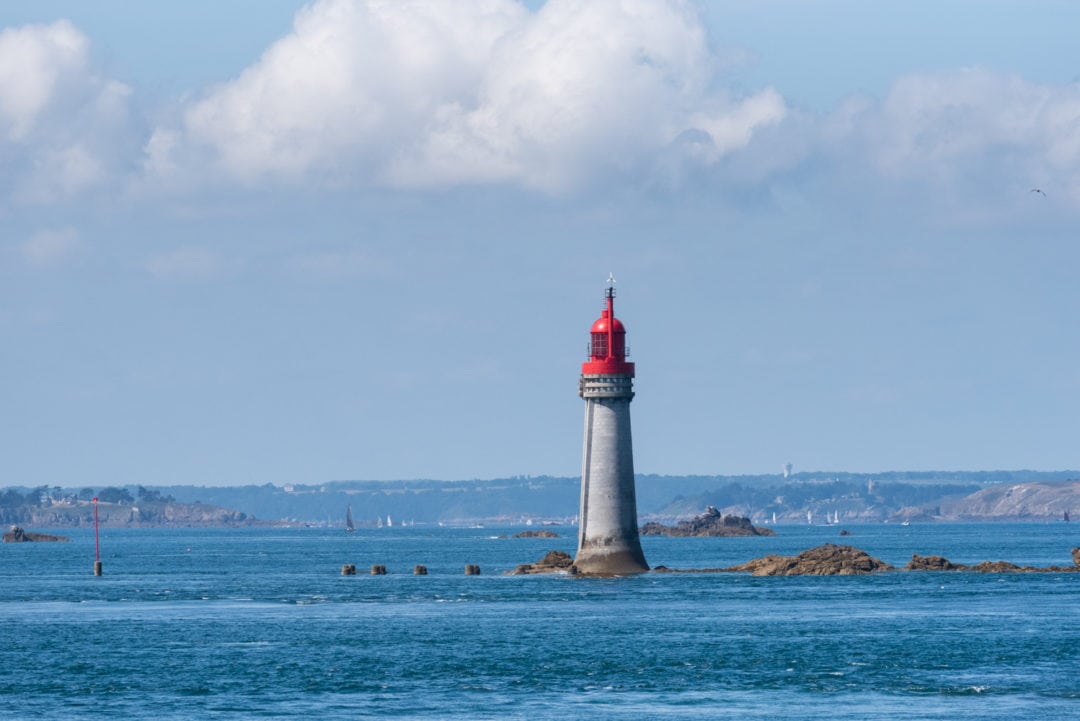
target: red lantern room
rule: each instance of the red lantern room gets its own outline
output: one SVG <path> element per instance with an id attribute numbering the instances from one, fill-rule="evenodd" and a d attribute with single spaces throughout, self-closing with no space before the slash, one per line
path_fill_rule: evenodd
<path id="1" fill-rule="evenodd" d="M 623 323 L 614 316 L 613 301 L 615 294 L 613 277 L 609 277 L 609 284 L 606 290 L 606 308 L 602 310 L 601 317 L 593 323 L 590 333 L 589 360 L 582 365 L 582 375 L 619 375 L 634 376 L 634 364 L 626 361 L 627 355 L 625 337 L 626 333 Z"/>

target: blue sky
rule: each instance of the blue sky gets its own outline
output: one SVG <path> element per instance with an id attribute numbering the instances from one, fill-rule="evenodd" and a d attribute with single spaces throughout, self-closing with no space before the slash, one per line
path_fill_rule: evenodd
<path id="1" fill-rule="evenodd" d="M 172 4 L 41 0 L 0 6 L 0 458 L 0 485 L 315 483 L 333 479 L 460 478 L 579 473 L 582 405 L 575 390 L 589 326 L 598 314 L 608 272 L 618 277 L 617 314 L 625 321 L 638 374 L 633 413 L 637 471 L 649 473 L 769 473 L 788 460 L 801 470 L 1078 468 L 1079 394 L 1080 55 L 1069 30 L 1080 26 L 1080 6 L 1064 2 L 860 3 L 855 1 L 722 3 L 485 0 L 471 3 L 237 1 Z"/>

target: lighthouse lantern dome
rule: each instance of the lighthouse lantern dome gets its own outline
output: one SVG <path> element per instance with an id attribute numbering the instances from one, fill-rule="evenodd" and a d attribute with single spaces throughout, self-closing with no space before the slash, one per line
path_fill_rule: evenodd
<path id="1" fill-rule="evenodd" d="M 588 375 L 608 375 L 613 374 L 634 376 L 634 364 L 626 361 L 627 354 L 626 345 L 626 329 L 622 322 L 614 316 L 613 301 L 615 295 L 613 277 L 606 291 L 606 307 L 602 310 L 600 318 L 593 323 L 590 329 L 589 359 L 582 367 L 582 373 Z"/>

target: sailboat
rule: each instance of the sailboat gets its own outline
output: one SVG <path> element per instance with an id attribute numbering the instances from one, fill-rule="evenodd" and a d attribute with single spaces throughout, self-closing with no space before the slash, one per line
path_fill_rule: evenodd
<path id="1" fill-rule="evenodd" d="M 389 514 L 387 516 L 386 522 L 386 526 L 388 527 L 392 527 L 393 523 L 391 518 Z"/>
<path id="2" fill-rule="evenodd" d="M 351 504 L 347 505 L 346 523 L 345 528 L 346 532 L 355 532 L 355 527 L 353 517 L 351 511 Z"/>

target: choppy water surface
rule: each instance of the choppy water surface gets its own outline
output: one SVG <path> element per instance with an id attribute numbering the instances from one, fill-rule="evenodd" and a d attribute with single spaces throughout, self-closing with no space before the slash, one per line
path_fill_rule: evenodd
<path id="1" fill-rule="evenodd" d="M 553 548 L 573 552 L 574 528 L 559 528 L 560 540 L 495 538 L 521 529 L 453 529 L 412 527 L 344 532 L 312 529 L 110 530 L 102 533 L 103 578 L 92 577 L 93 532 L 75 531 L 72 543 L 0 545 L 0 693 L 6 719 L 242 719 L 259 718 L 586 719 L 701 718 L 836 719 L 1011 719 L 1035 712 L 1042 721 L 1080 718 L 1080 574 L 1003 575 L 891 573 L 870 577 L 760 578 L 731 574 L 651 574 L 630 578 L 511 577 L 502 573 Z M 794 553 L 824 542 L 847 542 L 900 567 L 914 554 L 941 554 L 963 563 L 1002 559 L 1030 565 L 1071 565 L 1070 549 L 1080 545 L 1080 524 L 850 525 L 853 536 L 840 539 L 836 527 L 781 526 L 775 539 L 643 539 L 650 563 L 685 568 L 726 566 L 768 553 Z M 364 574 L 374 562 L 388 566 L 387 577 Z M 360 576 L 340 577 L 342 563 L 356 563 Z M 480 564 L 482 576 L 464 576 L 465 563 Z M 417 563 L 428 565 L 428 577 L 410 574 Z"/>

